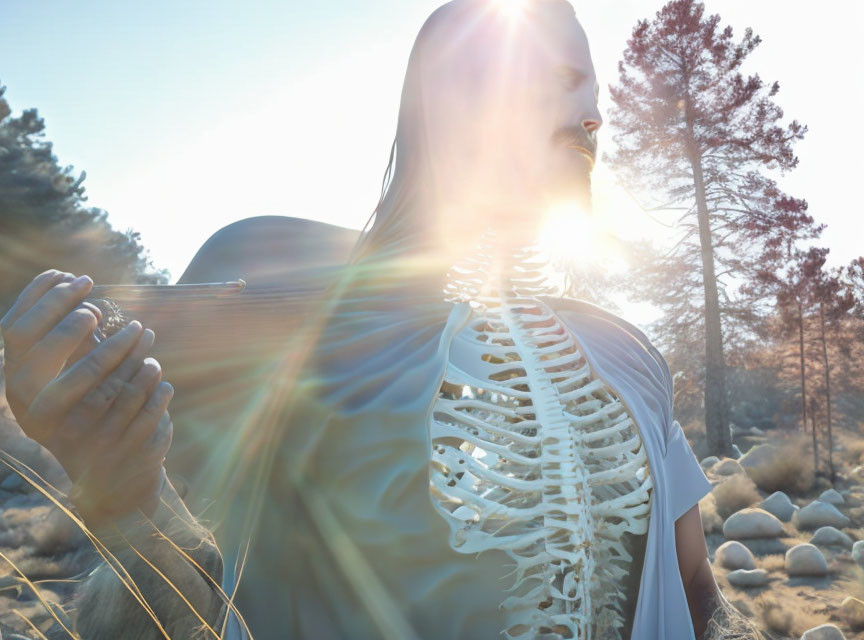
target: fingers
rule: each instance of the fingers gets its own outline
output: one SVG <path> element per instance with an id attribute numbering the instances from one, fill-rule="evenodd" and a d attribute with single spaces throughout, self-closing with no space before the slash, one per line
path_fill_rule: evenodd
<path id="1" fill-rule="evenodd" d="M 70 411 L 69 418 L 72 423 L 90 425 L 94 426 L 100 422 L 114 402 L 142 366 L 144 358 L 155 342 L 155 333 L 149 329 L 145 329 L 141 335 L 137 344 L 127 358 L 98 385 L 88 393 L 75 408 Z"/>
<path id="2" fill-rule="evenodd" d="M 156 360 L 148 357 L 143 363 L 130 381 L 121 383 L 122 389 L 106 414 L 97 434 L 98 443 L 104 447 L 114 447 L 118 440 L 122 439 L 139 413 L 146 405 L 161 381 L 161 368 Z"/>
<path id="3" fill-rule="evenodd" d="M 158 455 L 152 452 L 160 450 L 164 446 L 166 454 L 170 445 L 173 429 L 170 419 L 167 415 L 167 408 L 174 394 L 174 389 L 168 382 L 162 382 L 154 391 L 126 430 L 121 439 L 119 445 L 126 455 Z M 163 452 L 159 457 L 165 457 Z"/>
<path id="4" fill-rule="evenodd" d="M 138 343 L 143 329 L 140 323 L 133 321 L 123 329 L 98 345 L 92 352 L 46 386 L 33 400 L 34 410 L 43 415 L 58 415 L 67 412 L 112 372 L 130 353 Z"/>
<path id="5" fill-rule="evenodd" d="M 86 336 L 66 361 L 64 368 L 68 369 L 92 351 L 104 338 L 104 336 L 97 326 L 97 330 Z M 89 302 L 85 301 L 78 306 L 91 310 L 97 318 L 98 323 L 101 323 L 103 317 L 102 310 L 97 306 Z"/>
<path id="6" fill-rule="evenodd" d="M 20 315 L 31 308 L 35 302 L 57 284 L 62 281 L 69 281 L 73 279 L 73 275 L 52 269 L 36 276 L 26 288 L 21 292 L 16 301 L 0 321 L 0 329 L 4 332 L 11 327 Z"/>
<path id="7" fill-rule="evenodd" d="M 44 338 L 35 344 L 26 354 L 10 367 L 10 376 L 14 381 L 14 392 L 24 397 L 18 399 L 29 405 L 40 390 L 59 374 L 65 363 L 84 340 L 93 335 L 98 323 L 97 317 L 88 309 L 80 307 L 70 313 Z"/>
<path id="8" fill-rule="evenodd" d="M 93 286 L 93 282 L 88 276 L 82 276 L 69 282 L 59 282 L 43 295 L 27 310 L 22 312 L 8 328 L 4 330 L 4 337 L 10 357 L 15 361 L 19 360 L 39 341 L 67 318 L 75 307 L 81 303 Z"/>
<path id="9" fill-rule="evenodd" d="M 85 336 L 73 352 L 65 362 L 63 370 L 65 370 L 72 366 L 92 351 L 101 341 L 98 335 L 98 330 Z"/>

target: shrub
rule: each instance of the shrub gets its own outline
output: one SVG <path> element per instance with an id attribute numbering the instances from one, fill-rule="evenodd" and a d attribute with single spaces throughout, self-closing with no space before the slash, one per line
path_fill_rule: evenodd
<path id="1" fill-rule="evenodd" d="M 864 439 L 863 439 L 852 442 L 847 442 L 843 456 L 854 466 L 864 464 Z"/>
<path id="2" fill-rule="evenodd" d="M 778 445 L 778 453 L 759 466 L 746 468 L 747 473 L 759 489 L 771 493 L 775 491 L 783 491 L 787 493 L 800 494 L 804 493 L 813 487 L 815 476 L 813 466 L 812 451 L 805 435 L 787 439 Z"/>
<path id="3" fill-rule="evenodd" d="M 760 599 L 759 604 L 762 620 L 766 630 L 787 636 L 799 637 L 806 631 L 827 622 L 825 618 L 816 614 L 803 610 L 783 601 L 782 597 L 766 595 Z"/>
<path id="4" fill-rule="evenodd" d="M 730 477 L 714 487 L 712 491 L 717 513 L 724 520 L 734 513 L 744 508 L 748 507 L 761 500 L 755 484 L 747 475 L 739 473 Z"/>
<path id="5" fill-rule="evenodd" d="M 699 506 L 704 534 L 718 533 L 722 531 L 723 519 L 718 514 L 715 500 L 713 495 L 710 493 L 699 502 Z"/>

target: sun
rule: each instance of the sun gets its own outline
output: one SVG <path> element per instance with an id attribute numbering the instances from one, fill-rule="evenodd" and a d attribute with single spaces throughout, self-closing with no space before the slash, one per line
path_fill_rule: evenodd
<path id="1" fill-rule="evenodd" d="M 553 260 L 559 260 L 569 263 L 595 267 L 608 271 L 617 271 L 623 268 L 623 259 L 610 233 L 599 220 L 574 203 L 564 203 L 549 209 L 539 239 L 540 247 L 551 256 Z"/>
<path id="2" fill-rule="evenodd" d="M 528 2 L 528 0 L 494 0 L 493 5 L 494 3 L 495 8 L 508 18 L 512 20 L 518 19 L 523 13 Z"/>

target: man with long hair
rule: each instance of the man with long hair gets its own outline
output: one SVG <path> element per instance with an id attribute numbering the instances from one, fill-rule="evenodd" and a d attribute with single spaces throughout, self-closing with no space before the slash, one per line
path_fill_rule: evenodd
<path id="1" fill-rule="evenodd" d="M 640 331 L 621 319 L 583 302 L 551 298 L 536 240 L 547 210 L 562 203 L 585 208 L 590 204 L 590 179 L 602 120 L 597 105 L 598 89 L 587 40 L 570 4 L 562 0 L 454 0 L 434 12 L 420 31 L 409 59 L 387 184 L 371 224 L 336 273 L 323 279 L 289 267 L 275 284 L 259 241 L 273 235 L 273 219 L 253 220 L 221 230 L 197 255 L 182 281 L 213 281 L 236 263 L 213 257 L 222 245 L 245 257 L 239 272 L 251 289 L 279 286 L 300 312 L 279 326 L 284 343 L 268 362 L 271 384 L 209 425 L 230 435 L 229 457 L 192 489 L 223 500 L 216 537 L 227 558 L 220 590 L 201 576 L 181 575 L 180 591 L 192 585 L 216 620 L 175 602 L 155 615 L 186 619 L 195 630 L 210 625 L 229 637 L 284 638 L 529 638 L 690 640 L 705 633 L 716 610 L 728 611 L 712 575 L 697 504 L 711 488 L 672 413 L 672 381 L 666 362 Z M 328 245 L 330 229 L 288 219 L 275 223 L 288 236 L 301 227 L 307 252 Z M 103 572 L 102 583 L 84 585 L 84 600 L 122 587 Z M 161 637 L 153 619 L 139 616 L 137 637 Z M 23 314 L 3 328 L 13 337 L 27 334 Z M 125 511 L 144 505 L 144 489 L 121 505 Z M 157 478 L 162 460 L 146 468 L 145 489 Z M 116 597 L 117 606 L 140 607 L 132 597 Z M 185 517 L 184 536 L 202 532 Z M 9 384 L 39 386 L 18 374 Z M 87 294 L 62 298 L 71 309 Z"/>

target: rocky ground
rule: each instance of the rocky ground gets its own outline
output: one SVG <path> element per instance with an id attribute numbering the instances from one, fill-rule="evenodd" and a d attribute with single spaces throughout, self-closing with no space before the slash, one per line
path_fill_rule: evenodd
<path id="1" fill-rule="evenodd" d="M 809 452 L 800 440 L 782 444 L 778 437 L 755 431 L 737 432 L 736 442 L 749 452 L 738 459 L 706 459 L 701 462 L 715 489 L 701 503 L 704 527 L 717 580 L 730 602 L 777 640 L 864 640 L 864 467 L 864 436 L 841 432 L 837 441 L 838 476 L 833 485 L 823 478 L 812 482 L 812 468 L 807 467 Z M 0 461 L 0 634 L 7 640 L 44 638 L 71 609 L 75 581 L 92 568 L 96 559 L 87 538 L 60 506 Z M 68 481 L 57 463 L 37 444 L 25 438 L 0 401 L 0 459 L 9 461 L 8 454 L 27 465 L 51 484 L 63 488 Z M 788 492 L 771 490 L 788 484 Z"/>
<path id="2" fill-rule="evenodd" d="M 812 482 L 812 454 L 802 440 L 785 442 L 756 430 L 736 433 L 738 441 L 746 441 L 752 448 L 738 460 L 709 458 L 701 462 L 715 489 L 700 503 L 706 537 L 717 580 L 730 602 L 776 639 L 829 640 L 864 640 L 864 468 L 860 467 L 864 444 L 861 435 L 840 431 L 835 449 L 837 476 L 833 485 L 824 477 Z M 789 493 L 774 489 L 786 484 Z"/>

